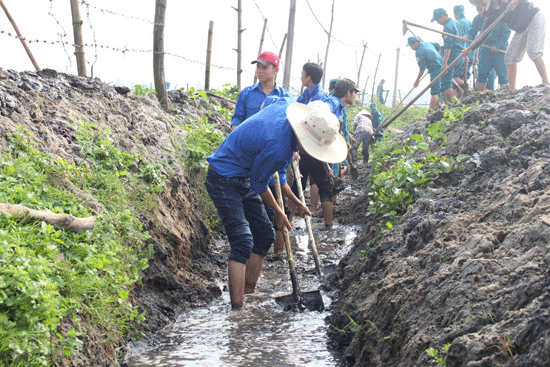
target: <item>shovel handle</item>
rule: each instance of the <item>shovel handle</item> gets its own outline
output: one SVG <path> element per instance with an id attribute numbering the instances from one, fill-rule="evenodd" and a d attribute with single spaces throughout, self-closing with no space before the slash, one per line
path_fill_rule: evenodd
<path id="1" fill-rule="evenodd" d="M 313 254 L 315 265 L 316 272 L 319 277 L 322 275 L 320 262 L 319 255 L 315 242 L 312 230 L 311 222 L 311 218 L 309 215 L 305 215 L 304 219 L 305 219 L 308 236 L 308 244 Z M 295 177 L 297 184 L 299 196 L 300 201 L 305 205 L 305 199 L 301 180 L 301 176 L 297 160 L 292 160 L 292 166 L 294 171 Z"/>
<path id="2" fill-rule="evenodd" d="M 404 19 L 404 24 L 416 27 L 427 30 L 447 36 L 457 39 L 462 40 L 462 37 L 445 32 L 434 29 L 420 25 L 412 23 L 410 23 L 405 20 Z M 480 46 L 485 48 L 492 49 L 492 46 L 482 45 Z M 498 52 L 505 54 L 506 52 L 502 50 L 498 50 Z M 471 42 L 469 43 L 475 42 L 471 40 L 467 40 L 467 42 Z"/>
<path id="3" fill-rule="evenodd" d="M 285 249 L 287 254 L 287 258 L 289 265 L 290 274 L 293 291 L 295 298 L 296 303 L 300 303 L 302 298 L 300 289 L 298 284 L 295 267 L 295 262 L 293 257 L 288 229 L 283 225 L 283 233 L 285 244 Z M 284 210 L 284 204 L 280 185 L 280 181 L 278 172 L 275 172 L 273 175 L 276 197 L 279 207 Z"/>

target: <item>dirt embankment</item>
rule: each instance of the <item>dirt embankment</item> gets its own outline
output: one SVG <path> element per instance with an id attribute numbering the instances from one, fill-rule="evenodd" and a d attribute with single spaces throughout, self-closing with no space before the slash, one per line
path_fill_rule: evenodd
<path id="1" fill-rule="evenodd" d="M 429 151 L 440 156 L 467 154 L 473 157 L 460 169 L 435 179 L 425 193 L 402 217 L 391 232 L 384 234 L 372 249 L 367 245 L 376 235 L 364 213 L 369 203 L 366 196 L 351 203 L 343 212 L 347 221 L 362 221 L 366 230 L 340 265 L 331 286 L 341 288 L 331 321 L 338 330 L 331 333 L 335 344 L 343 351 L 346 362 L 352 366 L 433 366 L 438 365 L 457 366 L 550 366 L 550 88 L 540 87 L 505 93 L 478 95 L 463 100 L 473 108 L 447 128 L 448 142 L 442 147 L 434 144 Z M 413 134 L 427 135 L 429 125 L 444 117 L 440 110 L 407 127 L 398 138 L 404 139 Z M 437 362 L 425 351 L 433 347 L 444 360 Z"/>
<path id="2" fill-rule="evenodd" d="M 30 72 L 20 73 L 9 71 L 9 79 L 0 83 L 0 151 L 8 149 L 6 144 L 7 132 L 15 133 L 19 125 L 31 131 L 39 150 L 79 165 L 86 159 L 78 142 L 70 142 L 76 121 L 82 120 L 97 125 L 99 129 L 109 128 L 109 136 L 121 151 L 136 151 L 150 163 L 160 164 L 167 178 L 163 192 L 156 197 L 157 209 L 140 219 L 144 229 L 152 235 L 148 243 L 153 244 L 155 253 L 143 275 L 143 284 L 136 287 L 130 297 L 132 303 L 139 306 L 140 312 L 146 311 L 146 320 L 135 327 L 148 336 L 171 322 L 186 308 L 201 305 L 222 293 L 214 280 L 219 274 L 218 255 L 213 252 L 211 234 L 200 215 L 195 187 L 195 178 L 187 175 L 174 136 L 185 134 L 181 126 L 205 116 L 225 134 L 230 130 L 219 114 L 202 98 L 191 98 L 181 91 L 169 91 L 172 109 L 168 114 L 159 108 L 156 97 L 139 97 L 117 88 L 122 94 L 110 86 L 98 80 L 57 73 L 50 69 L 37 73 Z M 106 356 L 101 346 L 101 336 L 83 334 L 85 348 L 72 355 L 70 365 L 107 365 L 107 360 L 116 356 Z M 90 195 L 82 192 L 75 192 L 75 196 L 89 203 L 92 212 L 101 214 L 102 205 Z M 215 104 L 227 102 L 213 98 Z M 79 190 L 68 185 L 67 190 Z"/>

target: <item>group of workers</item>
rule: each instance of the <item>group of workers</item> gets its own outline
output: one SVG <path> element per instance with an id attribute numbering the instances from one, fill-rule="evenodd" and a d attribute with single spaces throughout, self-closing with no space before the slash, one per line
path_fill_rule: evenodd
<path id="1" fill-rule="evenodd" d="M 340 170 L 340 164 L 348 158 L 348 147 L 352 147 L 352 162 L 358 161 L 357 144 L 363 143 L 363 161 L 368 160 L 368 148 L 373 142 L 373 137 L 376 127 L 383 121 L 375 103 L 371 104 L 371 111 L 361 110 L 354 122 L 355 138 L 349 134 L 346 106 L 354 104 L 358 90 L 354 81 L 346 78 L 330 80 L 328 95 L 320 85 L 324 70 L 319 64 L 309 62 L 304 65 L 300 75 L 304 91 L 294 103 L 292 95 L 274 81 L 279 70 L 280 58 L 272 52 L 263 52 L 251 63 L 256 65 L 257 84 L 244 88 L 238 96 L 231 124 L 232 131 L 216 151 L 206 159 L 209 165 L 205 185 L 221 219 L 230 244 L 228 280 L 232 308 L 243 307 L 244 295 L 254 291 L 265 258 L 272 245 L 275 253 L 282 252 L 284 247 L 283 227 L 291 230 L 291 218 L 296 211 L 299 216 L 311 215 L 320 200 L 325 228 L 331 229 L 333 225 L 333 202 L 336 196 L 335 178 L 343 174 L 344 169 Z M 293 159 L 298 159 L 303 188 L 309 179 L 311 187 L 311 209 L 298 199 L 297 181 L 290 187 L 286 179 L 286 172 Z M 275 182 L 272 176 L 278 171 L 281 191 L 286 200 L 284 209 L 279 206 L 274 196 Z"/>
<path id="2" fill-rule="evenodd" d="M 453 9 L 453 20 L 443 8 L 434 9 L 432 20 L 443 26 L 444 38 L 443 46 L 435 42 L 424 42 L 415 36 L 409 37 L 407 45 L 415 51 L 418 64 L 420 70 L 413 86 L 417 87 L 427 68 L 432 82 L 430 108 L 438 108 L 442 94 L 445 102 L 449 102 L 456 96 L 461 98 L 471 75 L 472 64 L 478 66 L 476 85 L 477 91 L 485 91 L 487 87 L 494 89 L 493 84 L 496 76 L 501 89 L 516 90 L 517 65 L 526 52 L 537 68 L 543 84 L 550 86 L 543 58 L 545 35 L 545 19 L 539 8 L 525 0 L 469 0 L 475 6 L 478 14 L 472 22 L 465 18 L 464 5 L 456 5 Z M 489 32 L 485 32 L 507 9 L 509 13 Z M 484 38 L 470 51 L 469 45 L 480 36 Z M 516 31 L 509 45 L 508 40 L 512 30 Z M 442 72 L 446 72 L 439 80 L 435 81 Z M 457 58 L 461 59 L 448 69 Z"/>
<path id="3" fill-rule="evenodd" d="M 238 98 L 231 124 L 232 131 L 216 151 L 206 159 L 209 164 L 205 185 L 222 221 L 230 244 L 228 280 L 232 308 L 243 307 L 245 293 L 254 292 L 264 260 L 273 244 L 275 253 L 283 250 L 282 228 L 292 229 L 290 217 L 296 212 L 300 216 L 311 215 L 320 200 L 325 228 L 330 229 L 333 224 L 333 204 L 335 197 L 334 178 L 342 175 L 346 168 L 340 169 L 340 164 L 350 158 L 353 165 L 358 159 L 357 147 L 363 143 L 363 161 L 368 162 L 368 148 L 378 136 L 373 136 L 382 120 L 376 104 L 371 104 L 370 112 L 363 109 L 353 120 L 354 136 L 349 135 L 346 106 L 354 103 L 358 90 L 355 83 L 347 78 L 330 80 L 328 95 L 319 85 L 324 73 L 320 65 L 307 62 L 301 72 L 301 82 L 305 89 L 295 103 L 290 93 L 275 82 L 280 64 L 280 58 L 272 52 L 262 52 L 251 64 L 256 64 L 256 76 L 259 82 L 242 90 Z M 408 44 L 416 53 L 420 71 L 414 84 L 416 88 L 427 68 L 433 82 L 446 72 L 432 87 L 430 108 L 438 108 L 440 91 L 448 103 L 457 92 L 453 88 L 453 81 L 458 91 L 466 83 L 471 65 L 479 63 L 478 88 L 484 90 L 492 69 L 498 75 L 500 84 L 515 89 L 517 65 L 526 51 L 537 67 L 544 84 L 549 85 L 542 57 L 544 41 L 544 17 L 537 7 L 525 0 L 470 0 L 477 8 L 479 14 L 473 23 L 464 18 L 464 6 L 454 6 L 454 19 L 450 18 L 443 8 L 435 9 L 432 20 L 444 26 L 444 32 L 457 37 L 444 36 L 444 46 L 430 42 L 423 42 L 415 36 L 408 39 Z M 311 189 L 311 208 L 299 200 L 295 181 L 291 188 L 286 181 L 286 172 L 293 159 L 298 159 L 303 188 L 309 178 Z M 472 41 L 482 33 L 484 48 L 470 56 L 469 49 L 465 50 L 465 43 Z M 281 208 L 272 193 L 278 182 L 289 207 Z M 506 8 L 511 10 L 489 34 L 483 33 Z M 512 29 L 516 32 L 508 48 L 508 38 Z M 382 82 L 377 91 L 379 100 L 384 91 Z M 280 181 L 272 180 L 277 171 Z M 457 58 L 463 58 L 447 70 Z"/>

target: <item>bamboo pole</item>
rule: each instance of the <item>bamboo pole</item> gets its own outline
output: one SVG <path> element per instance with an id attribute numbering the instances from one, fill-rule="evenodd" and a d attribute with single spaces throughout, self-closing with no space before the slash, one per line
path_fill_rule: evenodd
<path id="1" fill-rule="evenodd" d="M 324 90 L 325 84 L 327 72 L 328 58 L 329 48 L 332 35 L 332 31 L 334 18 L 335 0 L 333 0 L 331 14 L 331 19 L 330 26 L 328 34 L 327 46 L 325 55 L 325 59 L 323 67 L 324 71 L 322 86 Z"/>
<path id="2" fill-rule="evenodd" d="M 41 70 L 36 61 L 25 40 L 22 36 L 15 22 L 4 3 L 3 0 L 0 0 L 0 5 L 3 9 L 7 17 L 11 23 L 18 37 L 24 48 L 32 63 L 35 68 L 36 72 Z"/>
<path id="3" fill-rule="evenodd" d="M 156 94 L 157 97 L 161 106 L 164 110 L 168 110 L 168 101 L 165 77 L 164 60 L 164 33 L 165 15 L 167 3 L 167 0 L 156 0 L 153 40 L 154 43 L 153 48 L 153 58 L 154 78 Z"/>
<path id="4" fill-rule="evenodd" d="M 375 130 L 374 135 L 378 134 L 380 131 L 388 126 L 394 121 L 419 99 L 422 95 L 438 81 L 460 61 L 464 54 L 458 57 L 445 69 L 423 90 L 414 98 L 409 103 L 409 104 L 399 111 L 395 116 L 390 119 L 386 119 L 383 123 L 379 125 L 377 129 Z M 506 8 L 506 10 L 475 40 L 473 42 L 465 51 L 471 52 L 493 29 L 510 11 L 510 8 Z"/>
<path id="5" fill-rule="evenodd" d="M 242 68 L 242 33 L 246 29 L 242 29 L 242 0 L 238 0 L 238 8 L 232 7 L 232 8 L 237 11 L 238 19 L 238 30 L 237 49 L 233 49 L 237 52 L 237 86 L 241 89 L 241 75 L 243 71 Z"/>
<path id="6" fill-rule="evenodd" d="M 83 44 L 82 27 L 83 21 L 81 20 L 79 2 L 78 0 L 71 0 L 71 9 L 73 24 L 73 28 L 75 48 L 75 53 L 77 64 L 77 71 L 79 76 L 87 76 L 87 72 L 85 58 L 85 54 Z"/>
<path id="7" fill-rule="evenodd" d="M 214 22 L 210 20 L 208 33 L 207 50 L 206 62 L 205 79 L 205 90 L 209 90 L 210 86 L 210 82 L 211 62 L 212 46 L 213 32 Z"/>
<path id="8" fill-rule="evenodd" d="M 287 33 L 285 33 L 279 52 L 278 56 L 279 58 L 280 59 L 281 59 L 283 51 L 286 41 L 287 37 Z M 275 77 L 275 82 L 277 78 L 277 74 Z"/>
<path id="9" fill-rule="evenodd" d="M 398 78 L 399 64 L 400 52 L 400 48 L 397 48 L 396 66 L 395 77 L 394 86 L 393 97 L 392 106 L 394 109 L 397 103 L 397 90 Z"/>
<path id="10" fill-rule="evenodd" d="M 266 17 L 264 20 L 264 24 L 261 37 L 259 48 L 258 55 L 261 54 L 264 40 L 267 24 L 268 19 Z M 256 84 L 257 80 L 257 77 L 255 73 L 254 77 L 254 81 L 253 84 Z"/>
<path id="11" fill-rule="evenodd" d="M 360 84 L 360 77 L 361 71 L 363 64 L 364 57 L 367 46 L 367 44 L 365 41 L 364 44 L 361 60 L 360 63 L 358 70 L 358 74 L 357 81 L 356 85 L 359 86 Z"/>
<path id="12" fill-rule="evenodd" d="M 364 100 L 366 93 L 366 89 L 368 85 L 368 82 L 370 78 L 370 74 L 367 78 L 363 91 L 362 101 L 361 102 L 363 106 L 364 104 Z"/>
<path id="13" fill-rule="evenodd" d="M 288 43 L 286 51 L 285 64 L 283 79 L 283 88 L 289 90 L 290 84 L 291 67 L 293 47 L 296 10 L 296 0 L 291 0 L 290 3 L 289 19 L 288 30 Z"/>
<path id="14" fill-rule="evenodd" d="M 373 85 L 371 97 L 371 103 L 375 102 L 374 101 L 374 93 L 375 89 L 376 77 L 379 65 L 380 59 L 381 59 L 381 55 L 380 53 L 379 57 L 375 71 L 374 77 L 373 80 Z"/>

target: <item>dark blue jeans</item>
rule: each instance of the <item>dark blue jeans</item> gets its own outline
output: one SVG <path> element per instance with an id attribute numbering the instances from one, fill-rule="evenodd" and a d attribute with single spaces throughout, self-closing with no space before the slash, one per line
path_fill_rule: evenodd
<path id="1" fill-rule="evenodd" d="M 261 197 L 250 189 L 249 180 L 245 178 L 234 177 L 230 178 L 223 177 L 214 171 L 209 169 L 205 183 L 206 188 L 216 208 L 224 226 L 231 248 L 229 259 L 246 264 L 252 253 L 265 257 L 275 240 L 275 232 L 272 224 L 268 217 Z"/>

